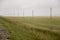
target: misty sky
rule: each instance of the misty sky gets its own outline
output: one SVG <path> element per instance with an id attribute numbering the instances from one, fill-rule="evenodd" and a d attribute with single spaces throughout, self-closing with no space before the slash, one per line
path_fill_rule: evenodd
<path id="1" fill-rule="evenodd" d="M 60 1 L 58 0 L 0 0 L 0 9 L 1 7 L 0 11 L 2 8 L 6 8 L 4 9 L 0 12 L 0 15 L 4 15 L 8 15 L 9 12 L 10 15 L 15 13 L 15 15 L 18 15 L 18 11 L 20 13 L 20 17 L 22 15 L 23 11 L 23 10 L 20 9 L 24 9 L 24 10 L 25 15 L 29 15 L 27 16 L 32 15 L 32 10 L 33 8 L 34 12 L 35 17 L 36 15 L 41 16 L 49 16 L 49 8 L 52 7 L 53 8 L 53 12 L 52 12 L 54 16 L 56 15 L 60 16 Z M 19 11 L 17 9 L 19 8 Z M 13 11 L 14 11 L 14 12 L 13 13 Z M 3 14 L 1 14 L 1 13 L 2 13 Z"/>
<path id="2" fill-rule="evenodd" d="M 59 1 L 60 0 L 1 0 L 1 3 L 0 3 L 2 6 L 3 7 L 14 7 L 25 8 L 34 7 L 32 8 L 36 8 L 40 7 L 38 8 L 43 7 L 59 7 L 60 6 Z"/>

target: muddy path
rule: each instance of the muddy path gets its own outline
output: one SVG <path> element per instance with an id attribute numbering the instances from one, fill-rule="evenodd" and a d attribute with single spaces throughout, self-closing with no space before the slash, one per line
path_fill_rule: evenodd
<path id="1" fill-rule="evenodd" d="M 10 40 L 10 36 L 8 30 L 5 30 L 7 29 L 3 26 L 4 25 L 0 23 L 0 40 Z"/>

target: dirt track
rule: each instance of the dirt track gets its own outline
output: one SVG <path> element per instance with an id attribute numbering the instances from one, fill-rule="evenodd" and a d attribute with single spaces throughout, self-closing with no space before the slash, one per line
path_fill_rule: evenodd
<path id="1" fill-rule="evenodd" d="M 6 30 L 6 28 L 2 25 L 4 24 L 0 24 L 0 40 L 9 40 L 10 38 L 9 39 L 10 36 L 8 30 Z"/>

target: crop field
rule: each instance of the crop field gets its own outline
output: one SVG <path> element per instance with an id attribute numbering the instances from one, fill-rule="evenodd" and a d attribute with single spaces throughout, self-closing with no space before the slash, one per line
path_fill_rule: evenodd
<path id="1" fill-rule="evenodd" d="M 11 36 L 10 35 L 10 40 L 60 40 L 60 17 L 51 17 L 53 18 L 47 17 L 0 17 L 0 23 L 4 24 L 4 25 L 8 31 L 9 31 Z"/>

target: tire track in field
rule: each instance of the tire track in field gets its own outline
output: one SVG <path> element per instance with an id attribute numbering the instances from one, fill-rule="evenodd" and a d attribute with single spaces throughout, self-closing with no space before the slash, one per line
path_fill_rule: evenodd
<path id="1" fill-rule="evenodd" d="M 28 26 L 34 28 L 40 29 L 43 30 L 47 30 L 45 31 L 49 30 L 47 31 L 58 32 L 60 31 L 56 30 L 52 30 L 48 28 L 42 27 L 35 26 L 31 24 L 27 23 L 21 23 L 25 25 L 23 26 Z"/>

